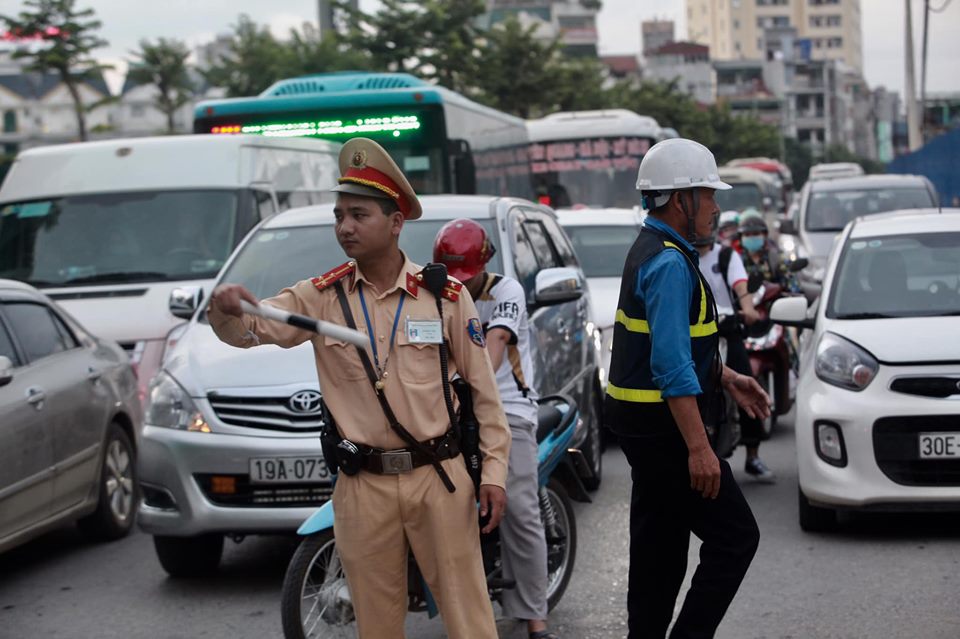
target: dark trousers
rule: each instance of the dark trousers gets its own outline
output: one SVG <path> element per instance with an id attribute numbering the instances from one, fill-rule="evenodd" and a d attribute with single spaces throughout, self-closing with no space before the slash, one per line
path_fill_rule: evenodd
<path id="1" fill-rule="evenodd" d="M 753 377 L 753 373 L 749 360 L 749 356 L 742 337 L 727 337 L 727 360 L 725 364 L 738 373 Z M 741 444 L 746 447 L 755 447 L 759 445 L 763 435 L 761 421 L 749 416 L 743 408 L 738 407 L 738 414 L 741 431 Z"/>
<path id="2" fill-rule="evenodd" d="M 690 489 L 687 446 L 678 431 L 671 435 L 619 439 L 631 467 L 633 482 L 630 519 L 630 558 L 628 595 L 629 639 L 665 638 L 686 570 L 691 532 L 701 539 L 700 561 L 681 610 L 670 635 L 671 639 L 706 639 L 712 637 L 737 591 L 757 549 L 760 537 L 757 523 L 725 460 L 721 459 L 721 486 L 717 499 L 707 499 Z"/>

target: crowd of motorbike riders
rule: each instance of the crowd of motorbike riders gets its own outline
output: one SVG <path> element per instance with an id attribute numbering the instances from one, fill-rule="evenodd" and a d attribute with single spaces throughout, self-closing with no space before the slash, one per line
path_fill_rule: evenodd
<path id="1" fill-rule="evenodd" d="M 796 272 L 796 266 L 783 259 L 774 241 L 770 238 L 768 225 L 761 213 L 752 207 L 741 212 L 732 210 L 720 213 L 716 236 L 696 242 L 701 257 L 700 268 L 711 288 L 718 307 L 720 335 L 726 340 L 726 364 L 738 373 L 759 378 L 766 391 L 774 398 L 770 420 L 789 409 L 790 386 L 795 382 L 798 362 L 794 335 L 769 321 L 768 314 L 772 302 L 782 296 L 803 294 Z M 751 417 L 743 409 L 738 410 L 739 442 L 746 450 L 744 472 L 761 483 L 774 483 L 776 477 L 759 456 L 760 442 L 769 436 L 773 421 L 765 428 L 761 420 Z"/>

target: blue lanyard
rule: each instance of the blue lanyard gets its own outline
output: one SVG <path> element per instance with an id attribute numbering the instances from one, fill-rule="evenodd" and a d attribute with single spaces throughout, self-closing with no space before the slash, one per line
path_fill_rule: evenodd
<path id="1" fill-rule="evenodd" d="M 394 320 L 390 340 L 389 349 L 384 361 L 384 368 L 381 368 L 376 344 L 376 340 L 370 319 L 362 288 L 362 281 L 357 284 L 361 304 L 368 331 L 368 336 L 371 345 L 375 366 L 380 377 L 382 377 L 389 356 L 393 349 L 399 320 L 405 298 L 405 291 L 401 290 L 400 299 Z"/>

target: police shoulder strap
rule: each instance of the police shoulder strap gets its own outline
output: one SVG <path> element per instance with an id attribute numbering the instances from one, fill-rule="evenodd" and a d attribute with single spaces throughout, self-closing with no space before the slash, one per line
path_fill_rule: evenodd
<path id="1" fill-rule="evenodd" d="M 407 445 L 416 450 L 427 458 L 431 460 L 431 464 L 435 469 L 448 492 L 455 493 L 455 486 L 445 471 L 436 452 L 423 445 L 408 431 L 398 421 L 384 394 L 377 386 L 377 377 L 367 351 L 362 347 L 355 345 L 371 385 L 390 426 Z M 349 305 L 342 283 L 338 280 L 334 285 L 339 303 L 348 327 L 355 330 L 357 329 L 356 323 Z"/>

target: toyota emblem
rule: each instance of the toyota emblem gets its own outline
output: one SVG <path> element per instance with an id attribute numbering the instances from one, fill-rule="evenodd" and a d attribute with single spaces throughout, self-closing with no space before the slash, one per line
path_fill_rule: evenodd
<path id="1" fill-rule="evenodd" d="M 321 396 L 319 392 L 311 390 L 307 390 L 298 392 L 291 396 L 287 403 L 292 412 L 304 414 L 317 412 L 320 408 Z"/>

